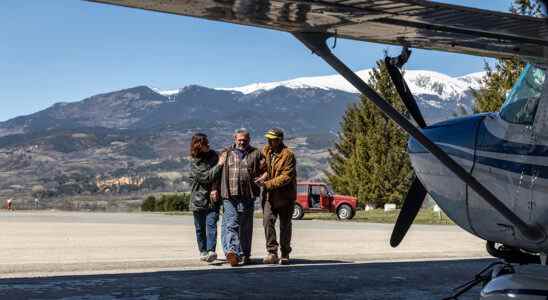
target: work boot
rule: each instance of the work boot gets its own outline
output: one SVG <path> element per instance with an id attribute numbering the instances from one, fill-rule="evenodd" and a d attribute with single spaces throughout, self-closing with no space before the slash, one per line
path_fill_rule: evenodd
<path id="1" fill-rule="evenodd" d="M 242 256 L 241 264 L 243 265 L 247 265 L 251 264 L 251 258 L 248 256 L 244 256 L 243 258 Z"/>
<path id="2" fill-rule="evenodd" d="M 210 263 L 216 260 L 217 258 L 217 254 L 215 252 L 211 251 L 207 254 L 206 261 Z"/>
<path id="3" fill-rule="evenodd" d="M 263 259 L 263 263 L 266 264 L 277 264 L 279 259 L 278 260 L 278 255 L 275 253 L 270 253 L 268 254 Z"/>
<path id="4" fill-rule="evenodd" d="M 236 253 L 231 251 L 226 254 L 226 259 L 228 263 L 229 263 L 231 267 L 235 267 L 238 266 L 239 262 L 239 259 Z"/>
<path id="5" fill-rule="evenodd" d="M 281 259 L 280 260 L 280 264 L 283 265 L 288 265 L 289 263 L 289 255 L 282 255 Z"/>
<path id="6" fill-rule="evenodd" d="M 200 255 L 200 261 L 207 261 L 208 253 L 206 252 L 201 252 Z"/>

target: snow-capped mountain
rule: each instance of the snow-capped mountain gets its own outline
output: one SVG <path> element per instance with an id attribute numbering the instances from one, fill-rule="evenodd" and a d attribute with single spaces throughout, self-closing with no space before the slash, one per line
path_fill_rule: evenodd
<path id="1" fill-rule="evenodd" d="M 479 88 L 481 79 L 485 74 L 485 72 L 479 72 L 457 77 L 452 77 L 435 71 L 419 70 L 408 70 L 404 72 L 404 77 L 414 95 L 435 95 L 439 97 L 443 100 L 449 100 L 457 95 L 460 95 L 466 92 L 471 88 L 475 89 Z M 293 89 L 308 88 L 317 88 L 325 90 L 339 90 L 351 93 L 358 93 L 358 91 L 340 75 L 329 75 L 327 76 L 303 77 L 284 81 L 263 83 L 255 83 L 239 87 L 225 88 L 219 88 L 219 90 L 229 90 L 241 92 L 245 94 L 249 94 L 273 89 L 279 86 L 282 86 Z M 369 81 L 371 69 L 367 69 L 356 72 L 357 75 L 365 81 Z M 173 91 L 162 91 L 161 94 L 168 94 Z"/>
<path id="2" fill-rule="evenodd" d="M 19 117 L 0 123 L 0 136 L 54 128 L 93 127 L 103 127 L 117 129 L 137 129 L 191 121 L 194 125 L 198 120 L 219 124 L 227 128 L 240 125 L 260 130 L 272 126 L 284 124 L 294 133 L 313 132 L 336 132 L 341 118 L 348 104 L 357 101 L 359 96 L 356 90 L 338 74 L 328 76 L 306 77 L 277 82 L 259 83 L 230 88 L 210 88 L 192 85 L 183 88 L 164 90 L 142 86 L 94 96 L 78 102 L 56 104 L 45 110 L 26 116 Z M 408 70 L 403 74 L 420 107 L 427 122 L 432 123 L 472 112 L 473 100 L 471 89 L 478 89 L 484 72 L 474 73 L 458 77 L 452 77 L 438 72 L 421 70 Z M 366 81 L 370 80 L 370 70 L 362 70 L 356 73 Z"/>
<path id="3" fill-rule="evenodd" d="M 409 87 L 417 100 L 427 121 L 431 123 L 443 120 L 454 116 L 473 112 L 473 97 L 470 89 L 479 89 L 485 72 L 478 72 L 456 77 L 452 77 L 439 72 L 424 70 L 406 70 L 404 75 Z M 237 87 L 225 88 L 216 88 L 217 90 L 237 92 L 247 95 L 258 95 L 277 88 L 282 87 L 294 90 L 314 89 L 326 91 L 340 91 L 354 94 L 358 94 L 357 90 L 340 75 L 330 75 L 326 76 L 302 77 L 289 80 L 273 82 L 260 82 Z M 172 96 L 180 93 L 182 89 L 161 90 L 155 89 L 159 93 L 166 96 Z M 371 69 L 365 69 L 355 73 L 365 81 L 369 81 Z"/>

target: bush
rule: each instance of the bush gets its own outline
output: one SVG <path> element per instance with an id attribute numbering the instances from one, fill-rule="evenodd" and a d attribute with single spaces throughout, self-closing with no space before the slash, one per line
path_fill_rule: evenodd
<path id="1" fill-rule="evenodd" d="M 154 211 L 155 209 L 156 198 L 153 196 L 148 196 L 143 202 L 141 205 L 141 211 Z"/>
<path id="2" fill-rule="evenodd" d="M 187 211 L 189 208 L 190 199 L 190 195 L 186 193 L 181 193 L 183 194 L 175 194 L 166 196 L 162 196 L 162 197 L 166 197 L 165 204 L 164 202 L 164 207 L 165 211 Z"/>
<path id="3" fill-rule="evenodd" d="M 186 211 L 189 209 L 190 199 L 190 193 L 181 193 L 179 194 L 162 195 L 158 200 L 153 196 L 149 196 L 143 202 L 141 206 L 141 211 L 154 211 L 158 212 L 177 211 Z"/>
<path id="4" fill-rule="evenodd" d="M 154 211 L 159 211 L 157 212 L 165 211 L 165 204 L 167 200 L 166 196 L 164 195 L 162 195 L 159 200 L 158 198 L 155 203 L 155 207 Z"/>

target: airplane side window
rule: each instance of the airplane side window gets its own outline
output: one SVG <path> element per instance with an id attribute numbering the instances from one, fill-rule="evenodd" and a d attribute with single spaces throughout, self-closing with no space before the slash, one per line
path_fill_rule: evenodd
<path id="1" fill-rule="evenodd" d="M 532 125 L 534 120 L 539 101 L 542 96 L 543 92 L 545 77 L 545 69 L 531 65 L 527 65 L 519 79 L 514 85 L 500 111 L 501 118 L 510 123 L 526 125 Z"/>

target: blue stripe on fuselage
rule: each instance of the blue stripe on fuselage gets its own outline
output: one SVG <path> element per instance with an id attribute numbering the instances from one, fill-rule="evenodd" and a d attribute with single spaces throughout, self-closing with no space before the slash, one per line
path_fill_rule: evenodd
<path id="1" fill-rule="evenodd" d="M 548 146 L 512 142 L 498 138 L 489 132 L 482 121 L 487 115 L 483 114 L 463 118 L 455 119 L 433 125 L 424 129 L 424 133 L 450 155 L 458 158 L 467 160 L 473 163 L 475 158 L 476 163 L 486 166 L 514 173 L 543 178 L 548 178 L 548 166 L 532 164 L 523 162 L 517 162 L 505 159 L 500 159 L 478 155 L 474 156 L 476 145 L 476 130 L 479 130 L 477 150 L 484 152 L 490 152 L 496 154 L 508 154 L 547 157 L 548 162 Z M 428 152 L 415 140 L 411 139 L 408 145 L 409 154 Z M 469 153 L 458 149 L 459 148 L 470 149 Z M 458 147 L 446 146 L 453 145 Z"/>
<path id="2" fill-rule="evenodd" d="M 530 176 L 535 175 L 542 178 L 548 178 L 548 166 L 537 165 L 517 162 L 512 161 L 481 156 L 482 155 L 476 155 L 476 167 L 478 163 L 483 166 L 487 166 L 506 171 Z M 469 161 L 472 163 L 474 160 L 474 155 L 461 150 L 446 146 L 441 146 L 442 149 L 451 156 Z"/>

